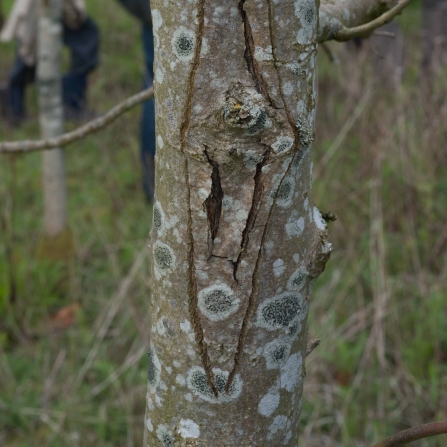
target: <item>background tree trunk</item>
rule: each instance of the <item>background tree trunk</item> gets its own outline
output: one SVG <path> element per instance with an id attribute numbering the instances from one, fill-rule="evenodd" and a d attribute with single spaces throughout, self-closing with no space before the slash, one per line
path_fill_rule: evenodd
<path id="1" fill-rule="evenodd" d="M 61 71 L 62 30 L 61 17 L 62 11 L 61 0 L 41 0 L 39 10 L 37 79 L 39 106 L 39 114 L 41 131 L 44 138 L 54 137 L 63 133 L 64 126 L 62 92 Z M 44 234 L 38 251 L 46 257 L 59 259 L 69 257 L 72 251 L 72 237 L 67 225 L 67 194 L 64 151 L 61 147 L 43 152 L 43 185 L 44 207 Z"/>
<path id="2" fill-rule="evenodd" d="M 327 242 L 326 223 L 312 201 L 311 150 L 315 112 L 315 66 L 318 4 L 315 0 L 247 2 L 214 0 L 176 3 L 152 0 L 156 55 L 155 70 L 157 128 L 156 197 L 152 235 L 153 265 L 153 286 L 145 446 L 295 446 L 297 442 L 307 337 L 307 313 L 312 285 L 325 266 L 332 246 Z"/>
<path id="3" fill-rule="evenodd" d="M 423 0 L 423 51 L 423 67 L 427 70 L 436 70 L 447 63 L 447 0 Z"/>

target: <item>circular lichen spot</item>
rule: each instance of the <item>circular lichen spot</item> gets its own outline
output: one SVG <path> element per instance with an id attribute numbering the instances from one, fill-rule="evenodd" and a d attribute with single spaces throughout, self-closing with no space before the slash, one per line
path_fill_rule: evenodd
<path id="1" fill-rule="evenodd" d="M 254 135 L 258 133 L 262 130 L 268 127 L 268 118 L 266 113 L 263 109 L 259 109 L 257 112 L 256 117 L 250 125 L 247 130 L 248 135 Z"/>
<path id="2" fill-rule="evenodd" d="M 225 388 L 228 380 L 229 372 L 215 368 L 213 369 L 214 381 L 214 385 L 218 395 L 217 398 L 209 384 L 206 374 L 203 368 L 199 367 L 194 367 L 189 372 L 187 378 L 187 384 L 189 388 L 194 394 L 207 401 L 213 403 L 228 402 L 239 397 L 242 390 L 242 381 L 239 375 L 236 374 L 227 394 Z"/>
<path id="3" fill-rule="evenodd" d="M 164 228 L 164 222 L 165 220 L 163 211 L 161 207 L 161 204 L 157 201 L 154 206 L 153 209 L 153 227 L 157 232 L 161 232 Z"/>
<path id="4" fill-rule="evenodd" d="M 293 138 L 287 137 L 280 137 L 279 139 L 275 141 L 272 145 L 273 150 L 278 154 L 282 153 L 289 150 L 293 146 L 294 140 Z"/>
<path id="5" fill-rule="evenodd" d="M 148 352 L 148 380 L 149 388 L 151 392 L 155 392 L 160 380 L 161 365 L 158 358 L 156 353 L 152 345 L 151 346 Z"/>
<path id="6" fill-rule="evenodd" d="M 295 189 L 295 180 L 291 177 L 286 177 L 281 184 L 276 192 L 276 196 L 277 204 L 282 207 L 286 208 L 290 206 L 292 202 L 293 196 Z"/>
<path id="7" fill-rule="evenodd" d="M 303 44 L 307 44 L 311 41 L 316 24 L 317 13 L 316 6 L 315 2 L 310 0 L 297 0 L 295 3 L 295 15 L 300 19 L 301 27 L 297 34 L 297 39 L 298 43 Z"/>
<path id="8" fill-rule="evenodd" d="M 199 292 L 198 297 L 198 304 L 201 312 L 213 321 L 219 321 L 228 317 L 238 309 L 240 300 L 234 296 L 234 293 L 232 289 L 224 284 L 218 283 Z"/>
<path id="9" fill-rule="evenodd" d="M 181 27 L 174 32 L 172 40 L 172 45 L 173 51 L 179 59 L 184 60 L 189 60 L 193 57 L 194 53 L 195 45 L 195 36 L 193 32 L 183 27 Z"/>
<path id="10" fill-rule="evenodd" d="M 278 329 L 288 329 L 289 325 L 298 317 L 302 306 L 302 295 L 297 292 L 287 292 L 265 301 L 258 309 L 257 318 L 257 325 L 271 330 Z"/>
<path id="11" fill-rule="evenodd" d="M 266 360 L 266 365 L 267 369 L 271 369 L 280 368 L 287 360 L 290 354 L 291 348 L 291 342 L 286 338 L 280 338 L 269 343 L 265 346 L 263 354 Z"/>
<path id="12" fill-rule="evenodd" d="M 308 276 L 308 272 L 307 271 L 304 267 L 301 267 L 293 273 L 289 279 L 287 286 L 288 290 L 293 290 L 298 291 L 302 290 L 306 282 Z"/>
<path id="13" fill-rule="evenodd" d="M 152 350 L 151 349 L 148 353 L 148 380 L 149 384 L 155 384 L 156 380 L 156 371 L 153 359 L 154 354 Z"/>
<path id="14" fill-rule="evenodd" d="M 164 424 L 158 426 L 157 431 L 156 430 L 157 437 L 164 447 L 173 447 L 175 439 L 173 434 L 170 430 L 168 425 Z"/>
<path id="15" fill-rule="evenodd" d="M 171 269 L 175 267 L 175 256 L 173 250 L 167 245 L 159 241 L 154 244 L 153 252 L 154 260 L 156 266 L 159 270 L 164 271 Z"/>

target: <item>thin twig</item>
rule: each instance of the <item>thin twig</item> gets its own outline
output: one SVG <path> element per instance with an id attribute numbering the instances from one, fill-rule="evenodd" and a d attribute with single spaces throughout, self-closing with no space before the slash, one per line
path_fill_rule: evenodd
<path id="1" fill-rule="evenodd" d="M 447 434 L 447 420 L 443 421 L 435 422 L 411 428 L 397 433 L 374 445 L 373 447 L 394 447 L 401 446 L 414 441 L 425 438 L 442 434 Z"/>
<path id="2" fill-rule="evenodd" d="M 311 340 L 307 346 L 306 351 L 306 357 L 307 357 L 313 352 L 316 347 L 318 347 L 321 341 L 319 338 L 315 338 Z"/>
<path id="3" fill-rule="evenodd" d="M 335 33 L 334 39 L 338 41 L 344 41 L 349 40 L 356 37 L 364 37 L 369 35 L 375 30 L 381 26 L 391 21 L 396 15 L 400 14 L 403 10 L 412 0 L 402 0 L 393 8 L 383 14 L 377 18 L 363 25 L 351 28 L 343 27 Z"/>
<path id="4" fill-rule="evenodd" d="M 0 154 L 5 153 L 24 153 L 49 149 L 59 147 L 63 147 L 82 138 L 91 133 L 98 131 L 114 121 L 121 115 L 143 102 L 150 99 L 154 96 L 153 86 L 137 94 L 130 97 L 120 103 L 103 115 L 70 132 L 65 133 L 59 136 L 42 140 L 29 140 L 14 142 L 0 142 Z"/>
<path id="5" fill-rule="evenodd" d="M 396 36 L 396 34 L 392 32 L 390 32 L 377 30 L 372 33 L 374 35 L 386 37 L 393 38 L 397 37 Z"/>

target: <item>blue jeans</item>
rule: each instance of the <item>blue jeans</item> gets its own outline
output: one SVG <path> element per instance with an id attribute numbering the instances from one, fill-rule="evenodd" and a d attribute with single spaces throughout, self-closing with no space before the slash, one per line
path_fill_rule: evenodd
<path id="1" fill-rule="evenodd" d="M 152 99 L 143 103 L 143 109 L 141 121 L 141 155 L 143 174 L 143 188 L 148 201 L 152 201 L 154 196 L 154 159 L 156 146 L 155 125 L 155 101 Z M 152 28 L 149 24 L 144 24 L 142 34 L 145 60 L 144 89 L 152 85 L 154 76 L 153 68 L 154 56 L 154 46 Z"/>
<path id="2" fill-rule="evenodd" d="M 63 26 L 63 43 L 70 48 L 71 54 L 71 62 L 69 71 L 63 76 L 62 83 L 64 105 L 72 112 L 81 114 L 85 108 L 86 102 L 87 74 L 94 69 L 98 63 L 99 43 L 99 34 L 98 27 L 92 19 L 88 18 L 80 28 L 75 31 Z M 25 115 L 24 99 L 25 95 L 25 89 L 27 84 L 34 82 L 35 78 L 36 66 L 27 66 L 18 54 L 9 75 L 8 86 L 8 97 L 9 99 L 8 110 L 12 120 L 17 123 L 24 119 Z"/>

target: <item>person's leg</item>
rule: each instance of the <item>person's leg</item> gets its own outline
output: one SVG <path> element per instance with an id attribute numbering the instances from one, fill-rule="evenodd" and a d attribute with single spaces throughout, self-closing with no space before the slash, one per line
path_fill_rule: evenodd
<path id="1" fill-rule="evenodd" d="M 141 122 L 141 154 L 143 173 L 143 186 L 147 201 L 152 201 L 154 196 L 154 175 L 155 167 L 154 163 L 155 149 L 155 101 L 153 99 L 143 104 L 143 110 Z M 143 25 L 143 42 L 145 61 L 144 88 L 148 88 L 153 83 L 153 71 L 154 49 L 152 29 L 149 25 Z"/>
<path id="2" fill-rule="evenodd" d="M 98 65 L 99 51 L 99 31 L 97 25 L 91 18 L 87 18 L 81 27 L 75 30 L 71 29 L 64 25 L 63 40 L 65 45 L 70 48 L 71 54 L 71 63 L 69 72 L 63 76 L 63 92 L 64 104 L 70 113 L 81 115 L 85 109 L 86 103 L 87 75 Z"/>
<path id="3" fill-rule="evenodd" d="M 7 86 L 3 93 L 2 102 L 3 114 L 5 118 L 14 125 L 19 125 L 25 117 L 25 108 L 24 104 L 25 96 L 25 90 L 26 84 L 33 82 L 35 78 L 35 66 L 27 66 L 22 59 L 17 55 L 10 72 Z"/>

